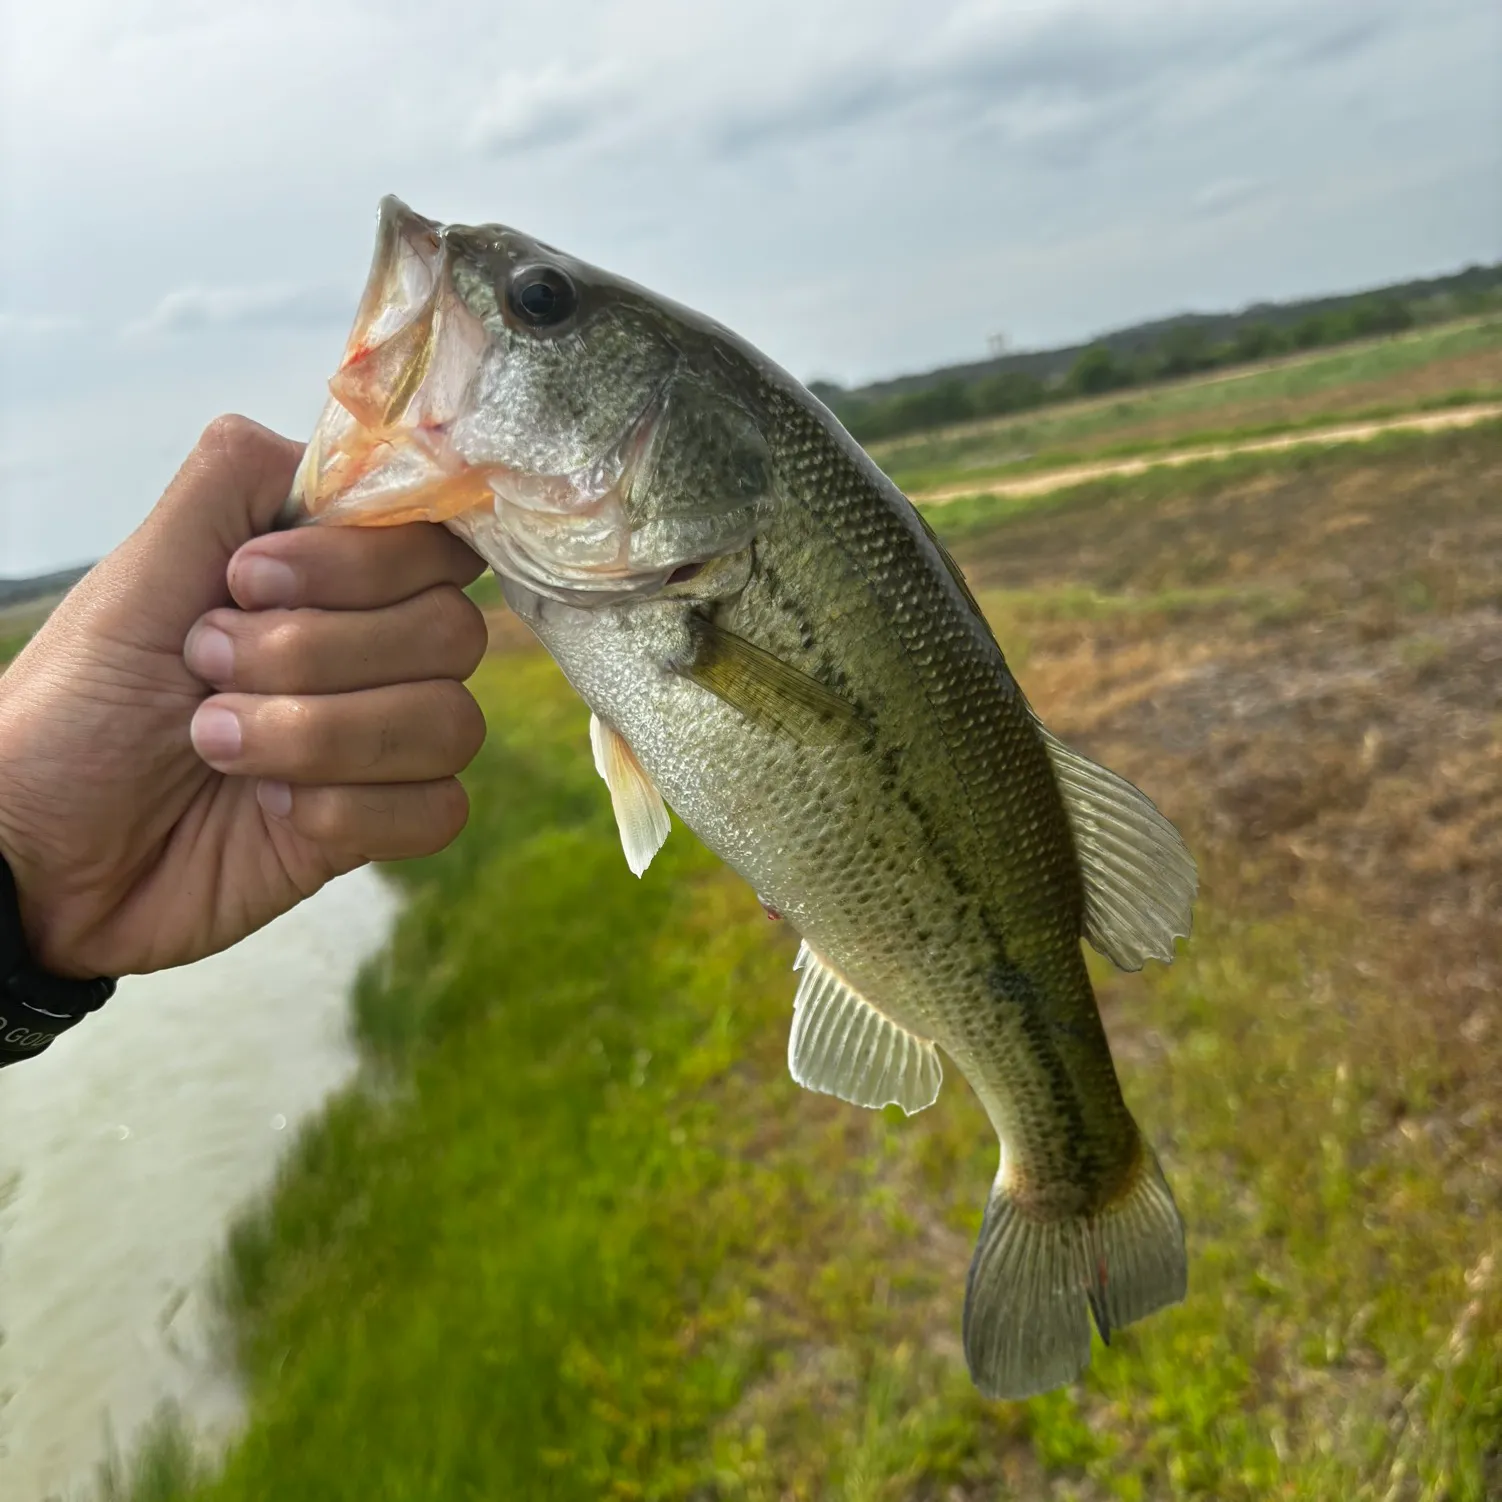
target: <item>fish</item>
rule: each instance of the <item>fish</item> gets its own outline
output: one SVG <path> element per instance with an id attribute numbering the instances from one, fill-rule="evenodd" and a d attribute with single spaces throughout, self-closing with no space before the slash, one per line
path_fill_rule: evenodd
<path id="1" fill-rule="evenodd" d="M 352 332 L 282 514 L 283 524 L 390 525 L 418 519 L 443 522 L 491 564 L 503 592 L 590 708 L 591 754 L 611 800 L 627 865 L 640 877 L 670 832 L 669 808 L 801 935 L 787 1059 L 797 1083 L 863 1107 L 920 1112 L 939 1096 L 946 1059 L 968 1082 L 995 1129 L 1000 1151 L 964 1293 L 963 1346 L 971 1377 L 983 1395 L 1018 1400 L 1075 1380 L 1091 1360 L 1091 1319 L 1103 1339 L 1186 1296 L 1185 1227 L 1161 1165 L 1123 1099 L 1080 939 L 1125 970 L 1173 958 L 1198 890 L 1194 861 L 1178 832 L 1142 791 L 1058 740 L 1033 711 L 964 577 L 923 517 L 817 398 L 750 344 L 712 320 L 502 224 L 440 224 L 387 197 L 380 206 L 375 254 Z"/>

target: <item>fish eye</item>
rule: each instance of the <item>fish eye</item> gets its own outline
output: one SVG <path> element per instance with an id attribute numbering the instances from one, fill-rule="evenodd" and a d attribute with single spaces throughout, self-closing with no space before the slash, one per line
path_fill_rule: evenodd
<path id="1" fill-rule="evenodd" d="M 578 300 L 577 293 L 571 279 L 559 269 L 548 266 L 530 266 L 521 269 L 512 276 L 508 289 L 508 299 L 512 310 L 518 321 L 529 327 L 538 329 L 554 327 L 566 321 L 576 309 Z"/>

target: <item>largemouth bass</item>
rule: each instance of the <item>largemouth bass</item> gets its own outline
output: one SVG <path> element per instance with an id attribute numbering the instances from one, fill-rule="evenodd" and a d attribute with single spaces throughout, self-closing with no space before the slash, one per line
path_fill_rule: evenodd
<path id="1" fill-rule="evenodd" d="M 973 1380 L 986 1394 L 1018 1399 L 1070 1381 L 1089 1363 L 1091 1314 L 1103 1337 L 1185 1295 L 1184 1228 L 1166 1180 L 1123 1100 L 1082 954 L 1081 936 L 1125 969 L 1172 956 L 1196 893 L 1194 865 L 1176 831 L 1141 792 L 1054 739 L 1033 713 L 961 574 L 914 508 L 807 389 L 714 322 L 502 225 L 442 226 L 385 199 L 367 291 L 284 519 L 373 526 L 420 518 L 444 521 L 493 565 L 505 594 L 590 706 L 592 750 L 613 802 L 627 862 L 641 875 L 678 816 L 802 934 L 788 1058 L 795 1080 L 859 1105 L 919 1111 L 936 1099 L 947 1055 L 982 1101 L 1002 1147 L 967 1285 L 963 1342 Z"/>

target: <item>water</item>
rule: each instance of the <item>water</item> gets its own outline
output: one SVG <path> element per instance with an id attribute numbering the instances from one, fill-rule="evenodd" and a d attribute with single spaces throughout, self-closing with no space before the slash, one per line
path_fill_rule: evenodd
<path id="1" fill-rule="evenodd" d="M 395 895 L 368 869 L 349 875 L 230 952 L 175 972 L 127 979 L 105 1009 L 56 1042 L 41 1059 L 0 1072 L 0 1491 L 6 1502 L 33 1502 L 90 1481 L 110 1435 L 123 1451 L 163 1399 L 175 1399 L 196 1431 L 213 1441 L 232 1433 L 241 1409 L 236 1383 L 217 1358 L 207 1284 L 228 1223 L 248 1197 L 268 1183 L 297 1123 L 350 1075 L 355 1061 L 346 1031 L 346 994 L 359 965 L 385 938 L 395 910 Z"/>

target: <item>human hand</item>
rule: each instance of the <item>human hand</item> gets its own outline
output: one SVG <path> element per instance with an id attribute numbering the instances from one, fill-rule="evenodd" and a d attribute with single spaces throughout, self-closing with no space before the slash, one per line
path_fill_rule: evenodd
<path id="1" fill-rule="evenodd" d="M 485 651 L 484 619 L 461 590 L 484 566 L 455 536 L 428 523 L 377 529 L 318 527 L 267 534 L 291 481 L 300 448 L 244 418 L 216 419 L 142 526 L 75 586 L 0 681 L 0 847 L 15 875 L 33 959 L 43 969 L 70 976 L 135 974 L 182 964 L 231 946 L 340 874 L 368 861 L 430 854 L 453 840 L 467 819 L 467 798 L 456 777 L 484 740 L 483 715 L 463 684 Z"/>

